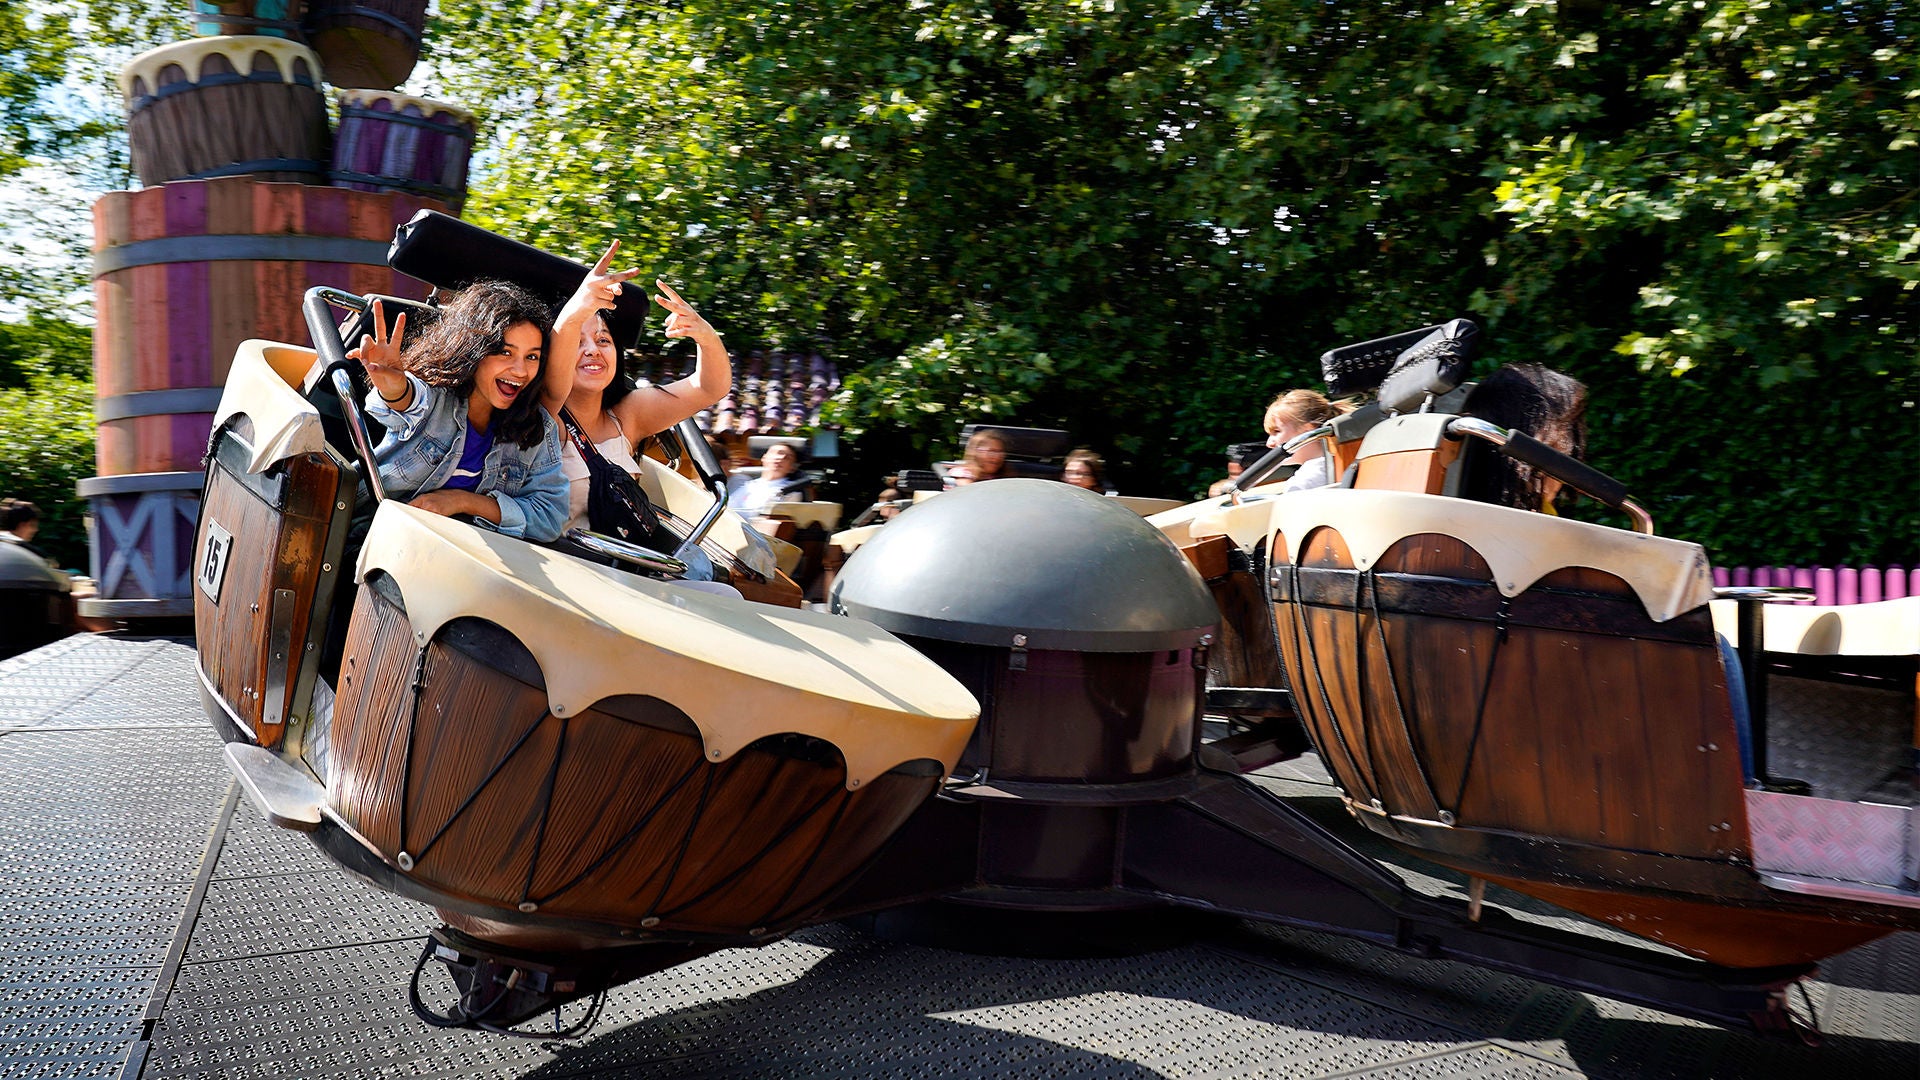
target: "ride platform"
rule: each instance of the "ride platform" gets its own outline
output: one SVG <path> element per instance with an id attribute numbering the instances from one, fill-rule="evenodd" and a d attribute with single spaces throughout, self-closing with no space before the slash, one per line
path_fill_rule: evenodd
<path id="1" fill-rule="evenodd" d="M 892 940 L 846 924 L 814 927 L 762 948 L 726 950 L 613 989 L 592 1033 L 566 1043 L 429 1027 L 411 1013 L 405 989 L 435 916 L 425 907 L 376 891 L 337 869 L 300 836 L 268 824 L 237 792 L 200 704 L 192 646 L 177 639 L 79 635 L 0 663 L 0 1077 L 656 1076 L 1590 1077 L 1843 1075 L 1853 1080 L 1920 1076 L 1920 933 L 1895 934 L 1826 962 L 1795 1011 L 1817 1019 L 1822 1045 L 1736 1032 L 1463 964 L 1427 960 L 1332 936 L 1242 923 L 1209 923 L 1161 936 L 1157 949 L 1125 955 L 1055 941 L 1063 957 L 985 955 Z M 1332 788 L 1309 760 L 1268 769 L 1259 781 L 1337 827 L 1345 819 Z M 1424 892 L 1464 896 L 1460 875 L 1387 850 L 1354 825 L 1350 839 Z M 1518 916 L 1612 938 L 1616 932 L 1494 887 L 1486 899 Z M 1795 762 L 1791 737 L 1775 745 L 1776 766 L 1799 775 L 1846 773 L 1842 761 Z"/>

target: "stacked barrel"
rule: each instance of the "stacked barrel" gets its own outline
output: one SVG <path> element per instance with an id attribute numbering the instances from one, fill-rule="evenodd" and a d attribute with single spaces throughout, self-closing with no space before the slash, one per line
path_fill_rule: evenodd
<path id="1" fill-rule="evenodd" d="M 190 560 L 210 424 L 236 346 L 253 337 L 308 344 L 299 304 L 307 288 L 324 284 L 354 292 L 423 297 L 427 287 L 386 267 L 386 255 L 395 227 L 424 207 L 458 213 L 476 129 L 472 116 L 457 107 L 397 93 L 417 59 L 427 0 L 194 0 L 196 38 L 166 45 L 135 58 L 121 74 L 134 168 L 143 189 L 107 194 L 94 205 L 95 365 L 98 475 L 79 484 L 93 511 L 91 564 L 98 595 L 81 603 L 83 616 L 132 619 L 190 615 Z M 329 127 L 326 85 L 339 91 L 339 129 Z"/>

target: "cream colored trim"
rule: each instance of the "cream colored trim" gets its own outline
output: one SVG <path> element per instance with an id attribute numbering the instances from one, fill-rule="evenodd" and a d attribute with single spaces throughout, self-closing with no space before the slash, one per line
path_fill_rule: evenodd
<path id="1" fill-rule="evenodd" d="M 1110 498 L 1145 518 L 1160 513 L 1180 508 L 1183 504 L 1177 500 L 1138 496 L 1115 495 Z"/>
<path id="2" fill-rule="evenodd" d="M 1301 545 L 1316 527 L 1331 527 L 1340 533 L 1360 569 L 1369 569 L 1395 542 L 1410 536 L 1433 532 L 1462 540 L 1488 562 L 1499 590 L 1506 596 L 1517 595 L 1551 572 L 1568 567 L 1590 567 L 1621 577 L 1634 591 L 1653 620 L 1661 623 L 1706 604 L 1713 594 L 1705 550 L 1695 544 L 1520 510 L 1431 494 L 1322 488 L 1292 493 L 1270 501 L 1268 530 L 1285 534 L 1289 557 L 1297 560 Z"/>
<path id="3" fill-rule="evenodd" d="M 831 543 L 841 548 L 843 552 L 850 553 L 869 540 L 882 528 L 885 522 L 880 522 L 846 530 L 834 534 L 829 538 Z"/>
<path id="4" fill-rule="evenodd" d="M 830 532 L 839 522 L 843 509 L 842 503 L 833 502 L 779 501 L 768 506 L 765 512 L 767 517 L 792 520 L 799 526 L 815 525 Z"/>
<path id="5" fill-rule="evenodd" d="M 1885 656 L 1920 655 L 1920 596 L 1863 604 L 1839 606 L 1821 606 L 1771 602 L 1763 608 L 1764 649 L 1770 652 L 1816 655 Z M 1715 629 L 1733 641 L 1739 641 L 1736 601 L 1718 598 L 1710 603 Z"/>
<path id="6" fill-rule="evenodd" d="M 850 790 L 904 762 L 927 757 L 951 772 L 973 729 L 979 706 L 967 690 L 937 665 L 870 622 L 692 592 L 591 564 L 388 500 L 376 513 L 357 568 L 359 581 L 377 569 L 391 575 L 402 592 L 418 645 L 427 642 L 449 619 L 478 617 L 504 627 L 532 652 L 542 669 L 554 715 L 571 716 L 614 694 L 637 693 L 658 697 L 687 712 L 701 732 L 709 760 L 722 761 L 759 737 L 792 731 L 828 740 L 846 756 Z"/>
<path id="7" fill-rule="evenodd" d="M 1145 521 L 1159 529 L 1178 545 L 1185 546 L 1208 535 L 1222 535 L 1215 533 L 1196 535 L 1191 532 L 1191 522 L 1198 517 L 1206 516 L 1231 504 L 1224 496 L 1199 500 L 1147 515 Z M 1280 493 L 1284 480 L 1254 488 L 1242 495 L 1243 500 L 1258 495 L 1263 499 Z"/>
<path id="8" fill-rule="evenodd" d="M 246 414 L 253 423 L 253 455 L 247 468 L 250 473 L 260 473 L 277 462 L 301 454 L 323 452 L 326 443 L 318 411 L 295 389 L 318 356 L 313 350 L 251 338 L 239 344 L 212 424 L 215 429 L 235 414 Z"/>
<path id="9" fill-rule="evenodd" d="M 318 55 L 305 45 L 286 39 L 262 35 L 237 35 L 195 38 L 164 45 L 135 57 L 119 72 L 118 81 L 123 98 L 132 99 L 134 78 L 144 78 L 149 95 L 158 89 L 158 75 L 169 64 L 178 64 L 193 83 L 200 83 L 205 59 L 216 54 L 223 55 L 237 72 L 243 75 L 252 71 L 255 55 L 267 53 L 279 69 L 283 81 L 290 84 L 294 81 L 293 65 L 296 60 L 305 60 L 314 79 L 316 92 L 325 74 Z"/>
<path id="10" fill-rule="evenodd" d="M 398 114 L 411 105 L 422 119 L 432 119 L 439 113 L 447 114 L 452 124 L 473 127 L 475 123 L 473 114 L 461 107 L 444 102 L 400 93 L 395 91 L 358 88 L 340 88 L 337 93 L 340 104 L 344 107 L 370 108 L 374 102 L 384 100 L 392 104 L 394 113 Z"/>

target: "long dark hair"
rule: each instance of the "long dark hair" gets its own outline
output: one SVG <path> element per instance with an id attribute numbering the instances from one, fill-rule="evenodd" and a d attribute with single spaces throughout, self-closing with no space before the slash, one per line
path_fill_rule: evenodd
<path id="1" fill-rule="evenodd" d="M 1587 434 L 1584 417 L 1587 400 L 1586 387 L 1576 379 L 1535 363 L 1507 364 L 1479 382 L 1468 396 L 1462 411 L 1503 427 L 1516 429 L 1573 458 L 1584 460 Z M 1466 478 L 1463 494 L 1470 499 L 1536 511 L 1543 508 L 1545 477 L 1531 466 L 1499 454 L 1482 454 Z"/>
<path id="2" fill-rule="evenodd" d="M 406 367 L 429 385 L 446 389 L 464 401 L 476 390 L 476 373 L 482 358 L 503 351 L 507 328 L 522 322 L 533 324 L 541 334 L 541 362 L 534 377 L 508 408 L 493 419 L 490 429 L 495 439 L 524 448 L 535 446 L 545 438 L 549 416 L 540 403 L 552 330 L 550 309 L 529 290 L 508 282 L 482 280 L 459 290 L 407 350 Z"/>

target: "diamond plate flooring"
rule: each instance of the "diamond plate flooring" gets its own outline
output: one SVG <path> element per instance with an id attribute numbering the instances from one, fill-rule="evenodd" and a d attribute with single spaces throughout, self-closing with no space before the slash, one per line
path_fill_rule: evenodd
<path id="1" fill-rule="evenodd" d="M 1773 1077 L 1825 1072 L 1851 1080 L 1920 1076 L 1920 934 L 1899 934 L 1829 961 L 1809 994 L 1828 1039 L 1817 1048 L 1735 1032 L 1462 964 L 1424 961 L 1327 935 L 1250 923 L 1174 948 L 1123 958 L 1047 960 L 981 956 L 879 940 L 842 925 L 816 927 L 758 950 L 727 950 L 615 989 L 592 1036 L 564 1044 L 429 1028 L 411 1015 L 404 992 L 432 913 L 340 873 L 302 838 L 269 825 L 232 792 L 215 736 L 199 711 L 191 648 L 175 641 L 80 636 L 0 664 L 0 1077 L 358 1077 L 362 1076 L 617 1077 Z M 1338 821 L 1339 805 L 1310 759 L 1270 769 L 1260 783 Z M 1390 866 L 1429 893 L 1460 894 L 1457 876 L 1397 855 Z M 1551 906 L 1491 889 L 1488 898 L 1533 921 L 1568 921 Z"/>

